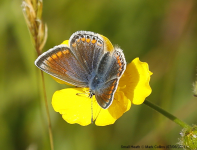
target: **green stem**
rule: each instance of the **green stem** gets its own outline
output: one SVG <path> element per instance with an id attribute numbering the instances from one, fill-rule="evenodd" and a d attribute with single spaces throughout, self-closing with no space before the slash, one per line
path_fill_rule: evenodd
<path id="1" fill-rule="evenodd" d="M 171 114 L 160 107 L 154 104 L 149 101 L 145 100 L 144 103 L 145 104 L 158 112 L 166 117 L 179 125 L 184 128 L 190 128 L 190 126 L 176 117 Z"/>
<path id="2" fill-rule="evenodd" d="M 49 136 L 50 142 L 51 150 L 54 150 L 53 141 L 52 129 L 51 125 L 51 121 L 49 111 L 48 103 L 47 102 L 46 89 L 45 84 L 43 71 L 41 69 L 40 72 L 41 70 L 42 84 L 44 95 L 45 106 L 47 115 L 48 124 Z"/>

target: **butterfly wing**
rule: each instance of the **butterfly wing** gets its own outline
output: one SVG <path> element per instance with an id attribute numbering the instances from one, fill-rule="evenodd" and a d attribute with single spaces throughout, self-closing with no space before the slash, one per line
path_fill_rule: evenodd
<path id="1" fill-rule="evenodd" d="M 111 104 L 113 100 L 115 91 L 116 91 L 117 86 L 118 82 L 118 79 L 114 79 L 110 81 L 104 84 L 103 83 L 104 87 L 100 89 L 95 92 L 95 96 L 98 103 L 103 109 L 107 109 Z"/>
<path id="2" fill-rule="evenodd" d="M 94 32 L 84 31 L 77 31 L 70 37 L 69 42 L 70 40 L 70 44 L 69 46 L 71 50 L 80 63 L 81 63 L 88 73 L 90 74 L 94 71 L 95 71 L 98 65 L 98 63 L 103 55 L 104 53 L 104 43 L 102 37 L 98 34 L 92 33 Z"/>
<path id="3" fill-rule="evenodd" d="M 36 59 L 35 64 L 36 66 L 45 72 L 59 79 L 67 82 L 73 85 L 80 87 L 88 87 L 88 78 L 89 74 L 86 70 L 81 64 L 70 49 L 65 45 L 58 45 L 60 46 L 55 46 L 55 47 L 42 54 Z"/>
<path id="4" fill-rule="evenodd" d="M 109 40 L 103 36 L 96 34 L 92 32 L 82 31 L 78 31 L 73 34 L 69 40 L 70 41 L 69 46 L 65 45 L 60 45 L 53 48 L 42 54 L 36 59 L 35 64 L 37 67 L 49 74 L 59 79 L 67 82 L 73 85 L 80 87 L 86 87 L 93 88 L 97 101 L 100 106 L 105 109 L 109 107 L 113 101 L 114 95 L 118 85 L 119 80 L 124 71 L 126 67 L 126 62 L 123 54 L 121 50 L 117 48 L 114 50 Z M 97 75 L 99 79 L 99 83 L 93 81 L 91 86 L 90 81 Z"/>
<path id="5" fill-rule="evenodd" d="M 117 48 L 116 48 L 113 53 L 112 56 L 108 53 L 104 54 L 104 55 L 102 58 L 98 67 L 97 74 L 98 78 L 101 79 L 102 83 L 101 81 L 96 88 L 95 92 L 95 96 L 98 103 L 102 108 L 107 109 L 111 104 L 114 98 L 114 95 L 116 91 L 118 84 L 120 78 L 124 72 L 126 68 L 126 63 L 124 55 L 121 49 Z"/>

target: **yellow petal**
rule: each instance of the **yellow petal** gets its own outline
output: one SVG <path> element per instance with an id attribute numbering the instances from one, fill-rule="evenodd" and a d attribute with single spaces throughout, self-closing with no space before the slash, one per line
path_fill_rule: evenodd
<path id="1" fill-rule="evenodd" d="M 66 121 L 71 124 L 77 123 L 83 126 L 85 126 L 91 123 L 92 113 L 91 99 L 93 102 L 93 117 L 98 115 L 99 110 L 98 112 L 97 106 L 99 108 L 98 104 L 96 103 L 95 98 L 90 99 L 87 94 L 84 93 L 83 88 L 68 88 L 66 89 L 65 89 L 58 91 L 55 92 L 52 99 L 52 105 L 55 111 L 60 113 L 65 121 Z M 78 93 L 79 93 L 79 95 L 75 95 Z"/>
<path id="2" fill-rule="evenodd" d="M 150 78 L 150 76 L 153 74 L 149 70 L 148 64 L 139 60 L 139 58 L 135 58 L 129 65 L 128 63 L 126 70 L 124 74 L 120 80 L 120 82 L 119 86 L 125 86 L 125 85 L 127 86 L 123 89 L 122 90 L 127 97 L 128 98 L 133 102 L 131 103 L 138 105 L 143 103 L 146 97 L 150 95 L 152 91 L 152 90 L 149 84 Z"/>
<path id="3" fill-rule="evenodd" d="M 111 106 L 107 109 L 102 109 L 98 104 L 96 101 L 95 97 L 93 95 L 93 98 L 89 98 L 88 95 L 89 93 L 84 94 L 84 92 L 82 88 L 68 88 L 58 91 L 56 91 L 53 96 L 52 101 L 52 105 L 55 111 L 60 113 L 65 121 L 66 121 L 71 124 L 77 123 L 83 126 L 89 125 L 91 123 L 91 119 L 96 120 L 95 123 L 96 125 L 101 126 L 112 124 L 128 110 L 130 109 L 131 105 L 131 103 L 124 94 L 123 92 L 118 92 L 115 94 L 115 98 Z M 80 93 L 79 96 L 75 94 Z"/>
<path id="4" fill-rule="evenodd" d="M 99 35 L 103 38 L 104 42 L 104 48 L 105 46 L 104 50 L 107 51 L 111 52 L 115 49 L 114 48 L 112 44 L 108 38 L 102 35 Z"/>
<path id="5" fill-rule="evenodd" d="M 130 109 L 131 105 L 131 101 L 127 99 L 127 98 L 124 94 L 123 92 L 119 91 L 115 93 L 115 97 L 112 104 L 111 105 L 108 109 L 102 109 L 99 114 L 95 122 L 96 125 L 100 126 L 104 126 L 112 124 L 119 118 L 127 111 Z"/>
<path id="6" fill-rule="evenodd" d="M 62 44 L 69 46 L 69 40 L 66 40 L 61 43 Z"/>

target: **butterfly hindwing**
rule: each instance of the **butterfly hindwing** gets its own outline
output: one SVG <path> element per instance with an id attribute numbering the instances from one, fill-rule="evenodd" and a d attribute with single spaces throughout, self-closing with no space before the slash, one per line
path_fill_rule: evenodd
<path id="1" fill-rule="evenodd" d="M 114 98 L 114 95 L 116 91 L 118 84 L 120 78 L 124 72 L 126 68 L 126 62 L 124 56 L 124 55 L 121 49 L 116 48 L 113 53 L 111 57 L 111 55 L 106 53 L 102 58 L 98 67 L 97 74 L 98 77 L 101 82 L 96 86 L 95 95 L 98 103 L 101 107 L 105 109 L 109 107 L 111 104 Z"/>
<path id="2" fill-rule="evenodd" d="M 95 96 L 98 103 L 103 109 L 107 109 L 111 104 L 114 98 L 114 94 L 116 90 L 118 82 L 118 81 L 117 77 L 116 79 L 111 80 L 103 84 L 104 85 L 103 88 L 97 89 L 95 92 Z"/>

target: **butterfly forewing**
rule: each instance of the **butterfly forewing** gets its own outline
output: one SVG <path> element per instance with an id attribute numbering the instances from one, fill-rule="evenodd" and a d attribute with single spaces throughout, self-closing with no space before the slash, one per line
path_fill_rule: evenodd
<path id="1" fill-rule="evenodd" d="M 88 74 L 82 65 L 78 61 L 71 51 L 70 50 L 66 45 L 58 45 L 60 46 L 56 46 L 48 51 L 39 56 L 35 62 L 35 65 L 41 69 L 42 70 L 51 75 L 69 83 L 80 87 L 87 87 L 88 85 Z"/>
<path id="2" fill-rule="evenodd" d="M 78 32 L 73 34 L 70 39 L 70 46 L 71 50 L 76 57 L 90 75 L 97 67 L 98 65 L 98 63 L 104 53 L 104 46 L 103 42 L 101 38 L 98 34 L 94 34 L 93 32 L 79 31 Z"/>

